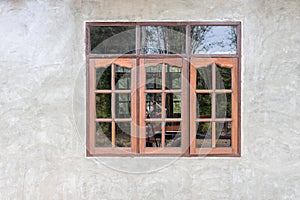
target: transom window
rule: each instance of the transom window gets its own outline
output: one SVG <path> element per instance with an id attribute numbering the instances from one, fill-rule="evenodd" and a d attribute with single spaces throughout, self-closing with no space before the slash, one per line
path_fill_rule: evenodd
<path id="1" fill-rule="evenodd" d="M 198 156 L 240 156 L 240 62 L 241 48 L 240 22 L 191 22 L 166 22 L 158 23 L 154 22 L 124 23 L 88 22 L 86 26 L 87 44 L 86 48 L 87 64 L 87 156 L 110 155 L 114 156 L 133 155 Z"/>

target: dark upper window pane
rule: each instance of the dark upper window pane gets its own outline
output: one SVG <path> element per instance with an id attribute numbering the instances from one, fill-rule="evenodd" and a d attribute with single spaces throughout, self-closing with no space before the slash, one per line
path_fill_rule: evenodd
<path id="1" fill-rule="evenodd" d="M 111 70 L 111 66 L 104 68 L 97 68 L 96 71 L 96 89 L 101 90 L 107 90 L 111 89 L 111 75 L 112 77 Z"/>
<path id="2" fill-rule="evenodd" d="M 231 89 L 231 69 L 229 68 L 222 67 L 218 65 L 217 64 L 216 73 L 216 88 L 219 89 Z"/>
<path id="3" fill-rule="evenodd" d="M 197 69 L 197 74 L 196 85 L 196 89 L 212 89 L 212 65 L 210 65 L 206 67 L 201 67 Z"/>
<path id="4" fill-rule="evenodd" d="M 146 88 L 149 89 L 162 89 L 162 65 L 160 64 L 156 66 L 151 66 L 146 68 Z"/>
<path id="5" fill-rule="evenodd" d="M 181 89 L 181 68 L 172 66 L 166 65 L 166 88 L 164 89 Z"/>
<path id="6" fill-rule="evenodd" d="M 141 53 L 144 54 L 180 54 L 185 53 L 185 26 L 142 26 L 141 29 Z"/>
<path id="7" fill-rule="evenodd" d="M 236 54 L 237 52 L 237 35 L 236 26 L 192 26 L 191 29 L 191 53 L 194 54 Z"/>
<path id="8" fill-rule="evenodd" d="M 121 67 L 116 65 L 115 68 L 115 83 L 116 89 L 121 90 L 127 90 L 131 88 L 131 69 L 125 68 L 126 67 Z"/>
<path id="9" fill-rule="evenodd" d="M 92 54 L 134 54 L 135 52 L 135 27 L 127 26 L 106 26 L 96 27 L 92 26 L 91 28 L 90 26 L 90 41 L 91 49 L 90 49 Z"/>

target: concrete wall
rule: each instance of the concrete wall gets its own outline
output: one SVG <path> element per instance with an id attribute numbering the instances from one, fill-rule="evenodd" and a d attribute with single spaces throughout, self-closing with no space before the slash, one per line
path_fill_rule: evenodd
<path id="1" fill-rule="evenodd" d="M 89 0 L 8 0 L 0 2 L 0 155 L 0 199 L 214 199 L 300 199 L 300 169 L 299 96 L 300 4 L 300 0 L 204 0 L 166 0 L 162 1 L 146 0 Z M 242 158 L 97 158 L 89 159 L 85 158 L 85 63 L 84 20 L 114 21 L 157 20 L 212 20 L 242 20 L 243 43 L 242 80 Z"/>

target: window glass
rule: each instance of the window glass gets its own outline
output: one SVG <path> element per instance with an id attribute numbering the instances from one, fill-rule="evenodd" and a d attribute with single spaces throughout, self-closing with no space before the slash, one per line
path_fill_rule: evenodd
<path id="1" fill-rule="evenodd" d="M 111 70 L 111 66 L 104 68 L 97 68 L 96 71 L 96 80 L 95 82 L 97 91 L 98 90 L 106 90 L 106 89 L 110 90 L 111 88 L 111 75 L 112 77 Z"/>
<path id="2" fill-rule="evenodd" d="M 112 147 L 112 136 L 111 132 L 112 124 L 111 122 L 98 122 L 100 123 L 96 123 L 96 129 L 95 140 L 96 144 L 94 145 L 97 147 Z"/>
<path id="3" fill-rule="evenodd" d="M 226 93 L 228 94 L 216 94 L 216 117 L 219 118 L 231 118 L 231 105 L 232 107 L 231 98 L 232 94 L 230 93 Z"/>
<path id="4" fill-rule="evenodd" d="M 129 90 L 131 87 L 131 69 L 125 67 L 121 67 L 116 65 L 115 68 L 115 85 L 117 90 Z"/>
<path id="5" fill-rule="evenodd" d="M 149 89 L 162 89 L 162 65 L 160 64 L 156 66 L 151 66 L 146 68 L 146 88 Z"/>
<path id="6" fill-rule="evenodd" d="M 166 65 L 166 88 L 164 89 L 181 89 L 181 73 L 182 69 L 181 68 L 172 66 Z"/>
<path id="7" fill-rule="evenodd" d="M 141 54 L 181 54 L 185 53 L 185 37 L 186 33 L 185 30 L 185 26 L 142 26 L 141 29 Z"/>
<path id="8" fill-rule="evenodd" d="M 216 147 L 231 147 L 231 122 L 217 122 L 216 125 Z"/>
<path id="9" fill-rule="evenodd" d="M 134 54 L 135 52 L 135 27 L 127 26 L 91 26 L 90 29 L 90 50 L 92 54 Z"/>
<path id="10" fill-rule="evenodd" d="M 212 147 L 212 127 L 210 122 L 197 122 L 196 125 L 197 129 L 196 138 L 196 147 L 199 148 L 208 148 Z"/>
<path id="11" fill-rule="evenodd" d="M 96 117 L 99 118 L 111 118 L 111 94 L 96 94 L 95 98 L 96 102 Z"/>
<path id="12" fill-rule="evenodd" d="M 130 147 L 131 145 L 131 127 L 130 122 L 117 122 L 115 127 L 116 139 L 116 147 Z"/>
<path id="13" fill-rule="evenodd" d="M 216 89 L 231 89 L 231 70 L 230 68 L 222 67 L 217 65 L 216 70 Z"/>
<path id="14" fill-rule="evenodd" d="M 197 69 L 196 89 L 212 89 L 212 65 L 210 65 L 206 67 L 201 67 Z"/>
<path id="15" fill-rule="evenodd" d="M 236 54 L 237 52 L 237 31 L 236 26 L 191 26 L 191 53 L 194 54 Z"/>

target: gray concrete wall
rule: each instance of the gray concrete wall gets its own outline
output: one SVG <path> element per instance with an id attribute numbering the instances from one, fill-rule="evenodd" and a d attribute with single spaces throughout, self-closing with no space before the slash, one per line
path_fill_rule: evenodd
<path id="1" fill-rule="evenodd" d="M 0 199 L 213 199 L 300 199 L 300 165 L 299 100 L 300 0 L 215 0 L 165 0 L 161 1 L 147 0 L 92 0 L 47 0 L 1 0 L 0 6 Z M 84 20 L 114 21 L 179 20 L 213 21 L 234 20 L 242 20 L 243 45 L 242 76 L 242 158 L 97 158 L 89 159 L 85 158 L 85 63 Z"/>

